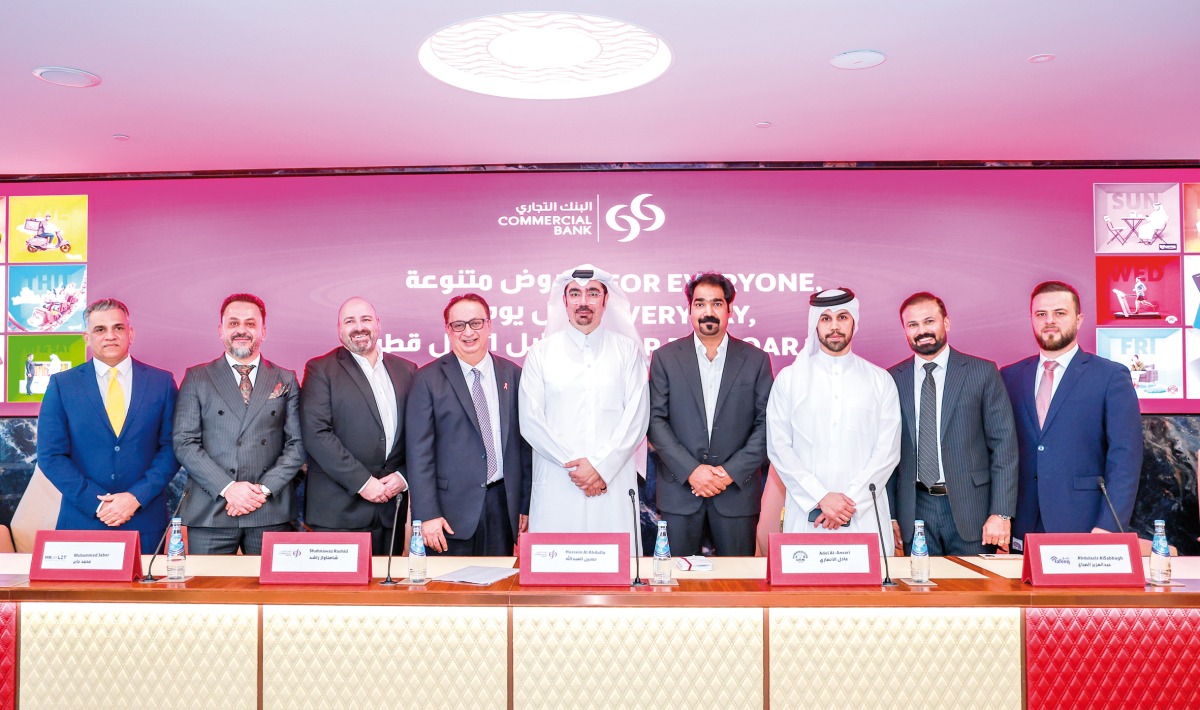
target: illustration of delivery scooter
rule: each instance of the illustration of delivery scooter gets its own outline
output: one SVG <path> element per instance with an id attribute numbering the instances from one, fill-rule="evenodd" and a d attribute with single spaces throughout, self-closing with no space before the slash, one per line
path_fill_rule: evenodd
<path id="1" fill-rule="evenodd" d="M 22 230 L 32 235 L 26 239 L 27 250 L 32 253 L 57 249 L 64 253 L 69 253 L 71 249 L 71 244 L 63 235 L 62 231 L 52 223 L 48 214 L 46 219 L 27 218 Z"/>

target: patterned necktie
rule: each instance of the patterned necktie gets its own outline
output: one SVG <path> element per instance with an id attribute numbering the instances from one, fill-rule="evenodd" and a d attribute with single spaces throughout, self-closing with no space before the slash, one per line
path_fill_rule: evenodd
<path id="1" fill-rule="evenodd" d="M 1048 360 L 1043 363 L 1044 370 L 1038 388 L 1035 403 L 1039 424 L 1039 428 L 1044 426 L 1047 413 L 1049 409 L 1053 394 L 1054 370 L 1058 367 L 1058 363 L 1052 360 Z"/>
<path id="2" fill-rule="evenodd" d="M 117 368 L 111 368 L 109 374 L 109 381 L 105 403 L 105 409 L 114 432 L 119 436 L 126 418 L 126 408 L 123 389 L 118 378 L 118 372 Z"/>
<path id="3" fill-rule="evenodd" d="M 472 397 L 475 410 L 480 427 L 486 455 L 487 483 L 491 484 L 495 481 L 498 473 L 498 468 L 489 411 L 485 394 L 482 387 L 480 370 L 472 368 L 471 372 L 474 377 L 472 388 Z"/>
<path id="4" fill-rule="evenodd" d="M 924 365 L 925 375 L 921 390 L 919 427 L 918 432 L 917 471 L 920 482 L 929 488 L 935 485 L 940 477 L 937 422 L 937 406 L 936 383 L 932 374 L 937 364 L 930 361 Z"/>
<path id="5" fill-rule="evenodd" d="M 257 366 L 253 365 L 235 365 L 234 368 L 241 376 L 239 387 L 245 403 L 249 403 L 253 387 L 252 383 L 249 376 L 251 371 Z"/>

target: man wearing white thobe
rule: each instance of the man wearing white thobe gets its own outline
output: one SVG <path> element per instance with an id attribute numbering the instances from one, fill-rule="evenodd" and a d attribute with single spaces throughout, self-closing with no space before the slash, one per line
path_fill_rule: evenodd
<path id="1" fill-rule="evenodd" d="M 608 274 L 587 264 L 561 274 L 552 286 L 546 331 L 525 359 L 519 396 L 520 432 L 533 448 L 533 477 L 528 530 L 535 532 L 630 532 L 635 528 L 634 505 L 627 491 L 637 491 L 637 474 L 644 466 L 644 442 L 649 420 L 648 370 L 641 343 L 632 324 L 627 300 Z M 555 303 L 560 293 L 565 310 Z"/>
<path id="2" fill-rule="evenodd" d="M 875 484 L 879 518 L 883 523 L 883 554 L 893 549 L 890 509 L 885 485 L 900 459 L 901 414 L 896 386 L 886 371 L 851 353 L 850 344 L 857 328 L 860 304 L 849 289 L 834 289 L 815 294 L 810 299 L 809 329 L 805 347 L 794 363 L 780 372 L 769 399 L 766 418 L 768 454 L 787 490 L 783 532 L 878 532 L 869 486 Z M 808 522 L 811 512 L 818 511 L 814 522 Z"/>

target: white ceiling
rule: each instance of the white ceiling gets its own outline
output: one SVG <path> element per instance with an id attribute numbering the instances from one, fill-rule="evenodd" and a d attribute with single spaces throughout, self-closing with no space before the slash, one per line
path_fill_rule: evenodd
<path id="1" fill-rule="evenodd" d="M 0 6 L 0 176 L 492 164 L 856 161 L 1031 161 L 1196 160 L 1200 155 L 1200 3 L 1190 0 L 1004 0 L 617 0 L 578 2 L 343 0 L 202 0 L 188 1 L 5 0 Z M 564 101 L 524 101 L 473 94 L 436 82 L 416 64 L 417 48 L 430 33 L 468 17 L 527 10 L 562 10 L 610 16 L 640 25 L 666 39 L 675 60 L 665 76 L 646 86 L 612 96 Z M 66 89 L 38 81 L 30 72 L 43 65 L 82 68 L 103 77 L 97 89 Z M 834 54 L 857 49 L 881 49 L 889 59 L 875 70 L 843 71 L 829 65 Z M 1057 55 L 1046 65 L 1026 61 L 1039 52 Z"/>

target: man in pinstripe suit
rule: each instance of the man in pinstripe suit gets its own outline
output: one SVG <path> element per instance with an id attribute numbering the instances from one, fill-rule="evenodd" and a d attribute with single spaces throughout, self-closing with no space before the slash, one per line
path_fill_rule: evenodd
<path id="1" fill-rule="evenodd" d="M 174 422 L 174 447 L 177 458 L 189 474 L 181 516 L 188 529 L 190 554 L 235 554 L 239 548 L 247 555 L 260 555 L 263 532 L 291 530 L 293 516 L 293 480 L 304 461 L 299 416 L 299 393 L 295 373 L 264 360 L 258 351 L 265 334 L 265 304 L 252 294 L 233 294 L 222 303 L 219 334 L 227 352 L 214 361 L 189 368 L 181 384 Z"/>
<path id="2" fill-rule="evenodd" d="M 901 460 L 888 484 L 895 517 L 896 538 L 908 551 L 911 547 L 915 519 L 924 520 L 930 555 L 972 555 L 1008 547 L 1017 494 L 1017 441 L 1011 405 L 995 363 L 962 353 L 946 345 L 950 322 L 942 299 L 923 291 L 906 298 L 899 311 L 912 356 L 888 369 L 897 384 L 903 420 Z"/>

